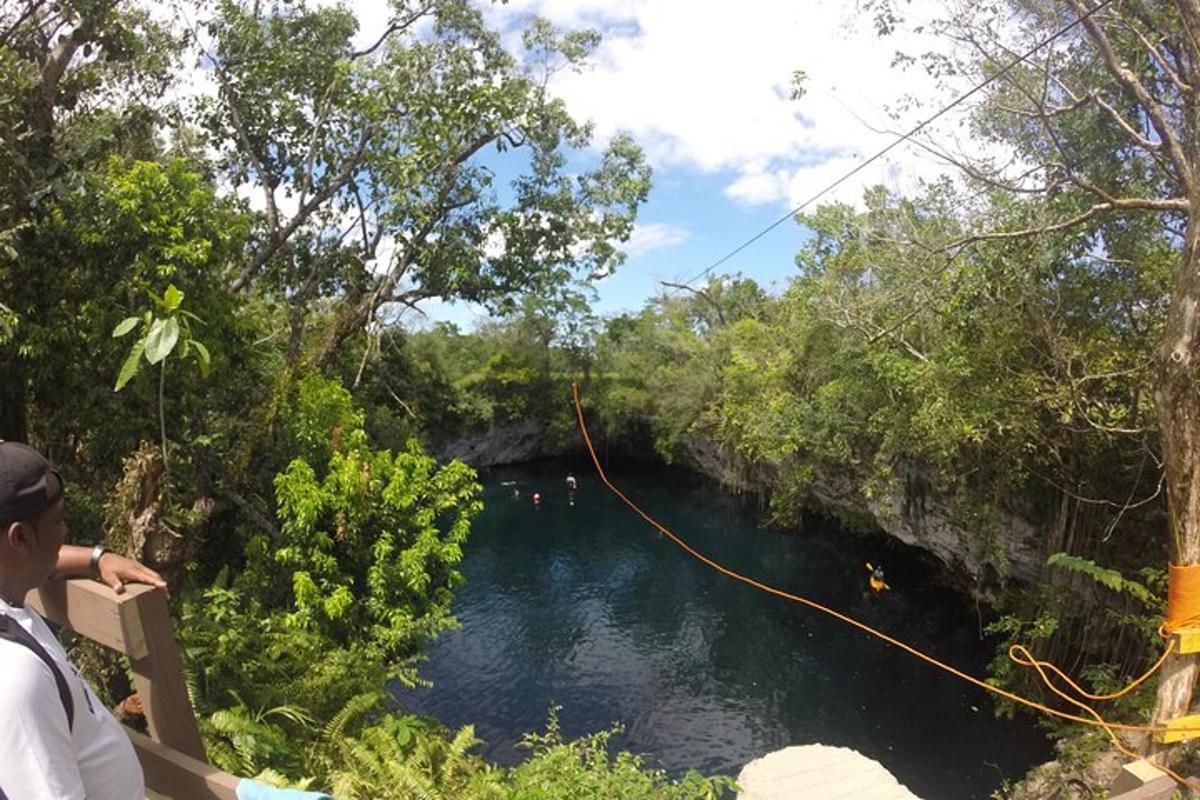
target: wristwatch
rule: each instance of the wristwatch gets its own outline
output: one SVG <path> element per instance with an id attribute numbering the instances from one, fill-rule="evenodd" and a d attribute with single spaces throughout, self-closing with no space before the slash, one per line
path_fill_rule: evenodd
<path id="1" fill-rule="evenodd" d="M 108 548 L 103 545 L 97 545 L 91 550 L 90 567 L 91 574 L 96 577 L 99 577 L 99 562 L 104 555 L 110 552 Z"/>

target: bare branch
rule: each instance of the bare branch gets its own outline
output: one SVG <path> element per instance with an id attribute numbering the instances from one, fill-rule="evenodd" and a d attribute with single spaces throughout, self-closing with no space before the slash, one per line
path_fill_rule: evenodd
<path id="1" fill-rule="evenodd" d="M 260 177 L 265 198 L 271 240 L 278 240 L 280 231 L 280 218 L 274 194 L 275 178 L 266 169 L 264 162 L 251 142 L 237 110 L 236 102 L 232 97 L 228 103 L 231 120 L 244 148 L 253 161 Z M 222 85 L 225 86 L 223 69 L 217 69 L 217 73 L 221 78 Z"/>
<path id="2" fill-rule="evenodd" d="M 329 182 L 304 205 L 300 207 L 290 221 L 284 226 L 258 251 L 239 275 L 230 285 L 230 291 L 238 292 L 245 288 L 253 278 L 262 268 L 287 242 L 297 229 L 309 219 L 313 213 L 347 184 L 360 163 L 367 144 L 374 135 L 376 128 L 372 126 L 364 130 L 354 151 L 347 159 L 341 170 L 331 178 Z"/>
<path id="3" fill-rule="evenodd" d="M 299 205 L 303 205 L 307 193 L 312 190 L 314 182 L 313 169 L 318 145 L 328 114 L 333 92 L 339 81 L 339 76 L 335 76 L 326 88 L 320 101 L 318 114 L 314 124 L 309 144 L 309 150 L 305 161 L 304 180 L 300 190 Z"/>
<path id="4" fill-rule="evenodd" d="M 933 156 L 963 172 L 973 179 L 999 190 L 1015 193 L 1037 195 L 1044 194 L 1062 184 L 1056 183 L 1032 187 L 1020 185 L 1020 181 L 1039 171 L 1045 169 L 1043 165 L 1034 166 L 1011 179 L 985 172 L 982 168 L 973 164 L 964 157 L 960 158 L 953 154 L 949 150 L 938 145 L 931 139 L 915 136 L 911 136 L 908 141 Z M 887 135 L 900 136 L 903 132 L 885 128 L 878 128 L 859 118 L 860 123 L 873 132 Z M 1022 112 L 1033 118 L 1037 118 L 1037 114 L 1030 112 Z"/>
<path id="5" fill-rule="evenodd" d="M 1066 488 L 1054 480 L 1031 469 L 1030 473 L 1034 475 L 1071 498 L 1079 502 L 1091 505 L 1101 505 L 1123 510 L 1127 510 L 1151 502 L 1161 492 L 1162 480 L 1161 478 L 1158 490 L 1148 497 L 1134 503 L 1119 503 L 1107 498 L 1097 498 L 1081 495 Z"/>
<path id="6" fill-rule="evenodd" d="M 60 39 L 49 55 L 42 69 L 39 84 L 39 93 L 46 114 L 53 108 L 55 95 L 62 77 L 79 47 L 92 39 L 99 21 L 108 11 L 110 4 L 105 4 L 81 18 L 79 24 L 66 36 Z"/>
<path id="7" fill-rule="evenodd" d="M 273 521 L 253 503 L 233 489 L 226 487 L 223 493 L 236 505 L 263 531 L 276 541 L 280 539 L 281 533 Z"/>
<path id="8" fill-rule="evenodd" d="M 1148 151 L 1154 153 L 1163 152 L 1165 148 L 1164 142 L 1153 142 L 1134 128 L 1117 109 L 1097 95 L 1091 95 L 1096 104 L 1106 111 L 1113 120 L 1132 138 L 1136 141 L 1139 146 Z"/>
<path id="9" fill-rule="evenodd" d="M 1060 116 L 1077 110 L 1087 104 L 1091 98 L 1089 94 L 1073 100 L 1067 106 L 1047 106 L 1039 103 L 1037 110 L 1033 111 L 1001 103 L 995 103 L 995 107 L 1013 115 L 1031 118 L 1046 118 Z"/>
<path id="10" fill-rule="evenodd" d="M 1057 75 L 1050 71 L 1048 64 L 1036 67 L 1042 71 L 1044 86 L 1051 82 L 1071 98 L 1071 102 L 1065 106 L 1046 106 L 1044 88 L 1042 100 L 1033 99 L 1018 81 L 1008 79 L 1008 83 L 1026 96 L 1034 107 L 1034 110 L 1024 110 L 1001 104 L 996 104 L 999 108 L 1018 115 L 1042 119 L 1044 128 L 1065 160 L 1067 158 L 1049 123 L 1049 118 L 1057 116 L 1077 110 L 1090 102 L 1094 102 L 1108 113 L 1115 123 L 1125 131 L 1139 146 L 1152 153 L 1160 153 L 1166 148 L 1162 142 L 1154 142 L 1145 136 L 1136 128 L 1114 107 L 1103 99 L 1095 92 L 1080 94 L 1076 93 Z M 999 41 L 997 45 L 1009 55 L 1017 55 Z M 982 55 L 987 55 L 987 51 L 976 44 L 977 48 Z"/>
<path id="11" fill-rule="evenodd" d="M 706 291 L 694 288 L 685 284 L 675 283 L 663 280 L 658 281 L 664 286 L 688 291 L 700 297 L 713 307 L 718 317 L 719 322 L 723 327 L 726 321 L 720 305 Z"/>
<path id="12" fill-rule="evenodd" d="M 872 345 L 884 338 L 889 338 L 897 342 L 903 349 L 923 363 L 928 363 L 928 357 L 918 350 L 902 336 L 898 335 L 895 331 L 910 317 L 915 315 L 915 311 L 902 321 L 885 329 L 881 329 L 873 331 L 862 321 L 852 317 L 849 310 L 844 306 L 839 304 L 834 307 L 842 315 L 842 320 L 828 319 L 832 324 L 840 328 L 855 331 L 863 337 L 868 345 Z"/>
<path id="13" fill-rule="evenodd" d="M 1133 95 L 1144 108 L 1159 138 L 1166 145 L 1166 152 L 1174 166 L 1185 193 L 1190 194 L 1193 188 L 1194 180 L 1191 168 L 1178 137 L 1163 115 L 1161 108 L 1135 74 L 1121 62 L 1112 43 L 1101 26 L 1089 15 L 1090 11 L 1081 0 L 1070 0 L 1091 40 L 1099 50 L 1108 71 L 1123 87 Z"/>
<path id="14" fill-rule="evenodd" d="M 1141 435 L 1147 433 L 1147 428 L 1143 427 L 1131 428 L 1126 428 L 1108 425 L 1095 421 L 1088 412 L 1086 408 L 1079 404 L 1075 404 L 1084 422 L 1093 428 L 1101 432 L 1125 435 Z"/>
<path id="15" fill-rule="evenodd" d="M 1126 28 L 1133 33 L 1145 49 L 1177 88 L 1183 93 L 1190 94 L 1194 91 L 1193 87 L 1185 81 L 1181 77 L 1172 65 L 1146 37 L 1138 26 L 1134 25 L 1127 17 L 1118 17 Z"/>
<path id="16" fill-rule="evenodd" d="M 423 317 L 428 318 L 428 314 L 416 304 L 421 300 L 431 298 L 436 296 L 434 293 L 422 290 L 411 290 L 399 295 L 393 293 L 387 302 L 398 303 Z"/>
<path id="17" fill-rule="evenodd" d="M 18 18 L 0 34 L 0 45 L 8 46 L 10 42 L 10 38 L 25 22 L 36 14 L 45 4 L 46 0 L 34 0 L 34 2 L 27 2 L 26 7 Z"/>
<path id="18" fill-rule="evenodd" d="M 393 263 L 387 274 L 379 283 L 369 299 L 353 308 L 338 315 L 328 336 L 314 359 L 314 365 L 320 367 L 334 353 L 339 345 L 373 315 L 380 304 L 393 299 L 392 294 L 396 286 L 414 262 L 424 243 L 447 214 L 472 202 L 474 198 L 450 204 L 444 203 L 451 187 L 445 186 L 441 193 L 442 203 L 406 243 L 401 254 L 399 250 L 393 256 Z"/>
<path id="19" fill-rule="evenodd" d="M 431 11 L 436 4 L 430 0 L 422 6 L 415 10 L 404 19 L 393 20 L 375 42 L 362 50 L 352 52 L 349 57 L 354 60 L 374 53 L 392 34 L 405 31 Z"/>
<path id="20" fill-rule="evenodd" d="M 955 250 L 977 242 L 1014 239 L 1029 236 L 1046 234 L 1064 230 L 1087 221 L 1103 213 L 1116 210 L 1140 210 L 1166 212 L 1187 213 L 1190 204 L 1183 198 L 1165 199 L 1143 198 L 1113 198 L 1107 201 L 1095 204 L 1085 211 L 1073 217 L 1044 225 L 1012 230 L 973 234 L 945 245 L 941 249 L 945 251 Z"/>

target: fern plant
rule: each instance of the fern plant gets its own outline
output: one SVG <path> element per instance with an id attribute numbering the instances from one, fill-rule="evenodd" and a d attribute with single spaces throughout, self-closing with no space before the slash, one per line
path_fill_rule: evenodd
<path id="1" fill-rule="evenodd" d="M 210 760 L 222 769 L 238 775 L 253 776 L 285 762 L 295 751 L 287 731 L 277 722 L 285 722 L 300 728 L 311 728 L 314 722 L 304 709 L 294 705 L 282 705 L 267 709 L 252 710 L 235 694 L 236 704 L 230 708 L 216 711 L 202 721 Z"/>
<path id="2" fill-rule="evenodd" d="M 382 697 L 377 694 L 365 694 L 352 699 L 326 726 L 318 758 L 331 768 L 328 777 L 330 787 L 337 800 L 460 800 L 499 800 L 508 796 L 502 784 L 503 772 L 470 752 L 479 744 L 472 726 L 466 726 L 449 738 L 434 724 L 412 715 L 385 715 L 379 721 L 362 728 L 355 737 L 347 734 L 359 719 L 377 707 Z"/>
<path id="3" fill-rule="evenodd" d="M 1157 607 L 1161 601 L 1146 586 L 1139 582 L 1126 577 L 1116 570 L 1103 567 L 1088 559 L 1061 552 L 1050 555 L 1047 561 L 1048 566 L 1056 567 L 1087 576 L 1099 584 L 1115 592 L 1127 594 L 1135 598 L 1151 608 Z"/>

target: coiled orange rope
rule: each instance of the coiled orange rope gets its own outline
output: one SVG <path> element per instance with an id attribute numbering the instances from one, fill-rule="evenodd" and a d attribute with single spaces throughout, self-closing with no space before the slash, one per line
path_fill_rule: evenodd
<path id="1" fill-rule="evenodd" d="M 993 685 L 960 670 L 914 647 L 853 618 L 808 598 L 770 586 L 731 570 L 697 551 L 671 531 L 644 512 L 609 480 L 596 453 L 584 420 L 577 384 L 572 382 L 574 405 L 581 434 L 601 482 L 636 514 L 686 552 L 715 571 L 767 593 L 817 610 L 880 639 L 974 686 L 1018 704 L 1052 716 L 1104 729 L 1119 751 L 1131 758 L 1138 759 L 1138 755 L 1124 746 L 1114 731 L 1125 731 L 1157 733 L 1167 731 L 1167 726 L 1145 726 L 1106 722 L 1101 715 L 1085 703 L 1054 685 L 1051 675 L 1057 676 L 1083 697 L 1094 700 L 1107 700 L 1122 696 L 1149 678 L 1159 669 L 1173 649 L 1174 641 L 1170 643 L 1160 659 L 1148 672 L 1120 691 L 1109 695 L 1093 695 L 1086 692 L 1054 665 L 1035 659 L 1023 645 L 1013 645 L 1008 656 L 1019 665 L 1033 668 L 1050 690 L 1088 715 L 1082 716 L 1058 710 Z M 1153 765 L 1178 782 L 1196 790 L 1200 788 L 1166 767 Z M 1200 590 L 1200 577 L 1193 586 Z M 1200 596 L 1197 590 L 1193 596 Z"/>
<path id="2" fill-rule="evenodd" d="M 1168 570 L 1168 595 L 1166 619 L 1163 626 L 1167 633 L 1173 633 L 1182 629 L 1200 627 L 1200 565 L 1178 565 L 1170 564 Z"/>

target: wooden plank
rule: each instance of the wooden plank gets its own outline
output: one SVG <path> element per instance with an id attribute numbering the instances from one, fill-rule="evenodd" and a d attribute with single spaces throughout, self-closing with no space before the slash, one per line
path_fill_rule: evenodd
<path id="1" fill-rule="evenodd" d="M 46 618 L 116 651 L 138 658 L 146 655 L 147 647 L 136 603 L 141 595 L 156 591 L 151 587 L 144 585 L 128 585 L 124 594 L 118 595 L 104 584 L 91 580 L 55 580 L 28 594 L 26 601 Z"/>
<path id="2" fill-rule="evenodd" d="M 139 618 L 145 641 L 145 653 L 141 658 L 129 657 L 135 686 L 143 707 L 151 736 L 157 742 L 204 762 L 206 757 L 185 681 L 182 661 L 175 638 L 164 591 L 155 590 L 139 593 L 133 597 L 133 605 Z"/>
<path id="3" fill-rule="evenodd" d="M 176 751 L 132 730 L 126 729 L 143 768 L 147 788 L 176 800 L 236 800 L 236 787 L 239 779 L 206 763 Z"/>

